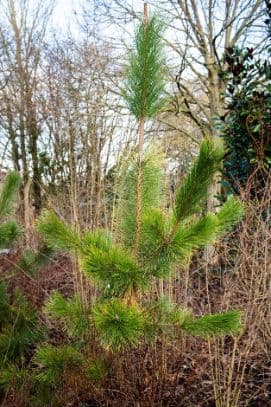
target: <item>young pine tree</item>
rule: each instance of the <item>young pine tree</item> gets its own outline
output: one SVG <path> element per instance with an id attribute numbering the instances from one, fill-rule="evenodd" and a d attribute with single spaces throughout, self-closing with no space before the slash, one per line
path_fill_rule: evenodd
<path id="1" fill-rule="evenodd" d="M 27 373 L 26 369 L 27 361 L 26 355 L 37 341 L 41 339 L 43 335 L 36 312 L 29 306 L 25 298 L 19 291 L 15 290 L 11 296 L 8 292 L 7 287 L 4 281 L 0 281 L 0 400 L 11 387 L 20 388 L 25 381 Z M 21 234 L 21 229 L 14 220 L 7 220 L 12 213 L 14 202 L 18 193 L 21 181 L 19 174 L 15 172 L 8 172 L 0 193 L 0 248 L 7 249 Z"/>
<path id="2" fill-rule="evenodd" d="M 5 249 L 9 247 L 21 234 L 21 230 L 17 223 L 13 220 L 8 220 L 7 217 L 12 214 L 14 202 L 17 196 L 19 188 L 21 183 L 21 179 L 18 173 L 14 172 L 9 172 L 7 175 L 0 192 L 0 249 Z"/>
<path id="3" fill-rule="evenodd" d="M 237 333 L 240 328 L 240 314 L 236 311 L 194 317 L 191 311 L 173 303 L 165 298 L 150 299 L 148 292 L 156 278 L 169 279 L 176 268 L 185 263 L 193 251 L 215 242 L 242 218 L 243 210 L 242 203 L 237 199 L 229 198 L 217 214 L 203 212 L 209 188 L 213 181 L 215 173 L 219 170 L 225 151 L 207 139 L 202 142 L 198 156 L 184 181 L 177 191 L 173 208 L 166 208 L 161 204 L 163 193 L 163 164 L 154 152 L 148 151 L 144 152 L 144 130 L 147 120 L 152 119 L 166 104 L 165 89 L 164 57 L 161 37 L 163 25 L 157 16 L 153 16 L 148 20 L 145 12 L 144 22 L 136 30 L 135 50 L 130 56 L 125 83 L 124 97 L 131 112 L 138 121 L 138 147 L 137 156 L 126 165 L 119 205 L 116 234 L 111 234 L 107 229 L 100 229 L 78 233 L 67 224 L 63 222 L 52 212 L 45 211 L 39 220 L 38 228 L 44 237 L 47 245 L 54 249 L 63 250 L 79 255 L 81 268 L 88 278 L 99 287 L 100 295 L 93 304 L 86 305 L 78 298 L 67 300 L 56 294 L 49 299 L 47 306 L 48 314 L 62 321 L 68 334 L 72 337 L 87 331 L 93 326 L 98 334 L 101 345 L 106 349 L 116 351 L 129 346 L 139 346 L 144 339 L 155 339 L 162 333 L 172 338 L 184 333 L 204 337 Z"/>

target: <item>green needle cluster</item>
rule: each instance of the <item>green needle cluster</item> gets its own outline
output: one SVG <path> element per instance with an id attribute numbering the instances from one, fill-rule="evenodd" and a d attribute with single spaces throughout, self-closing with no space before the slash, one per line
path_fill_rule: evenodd
<path id="1" fill-rule="evenodd" d="M 167 101 L 165 90 L 166 85 L 165 74 L 165 69 L 166 63 L 161 37 L 164 31 L 164 23 L 155 15 L 145 24 L 140 24 L 137 29 L 135 37 L 135 49 L 130 56 L 126 71 L 126 79 L 124 82 L 123 96 L 131 113 L 138 119 L 145 117 L 151 118 L 160 111 L 165 105 Z"/>

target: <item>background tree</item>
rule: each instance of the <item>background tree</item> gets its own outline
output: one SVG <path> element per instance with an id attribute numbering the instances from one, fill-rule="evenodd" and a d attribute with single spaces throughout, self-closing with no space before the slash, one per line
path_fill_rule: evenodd
<path id="1" fill-rule="evenodd" d="M 42 131 L 42 124 L 38 101 L 40 89 L 40 83 L 39 79 L 40 73 L 42 48 L 48 20 L 52 11 L 52 2 L 36 2 L 32 13 L 29 0 L 7 0 L 1 3 L 2 15 L 0 34 L 0 47 L 2 51 L 1 68 L 1 82 L 5 85 L 1 90 L 0 96 L 1 104 L 0 117 L 1 133 L 10 148 L 10 158 L 12 159 L 14 168 L 22 173 L 24 197 L 24 212 L 25 224 L 29 223 L 29 219 L 32 203 L 29 199 L 29 188 L 32 178 L 32 186 L 33 204 L 37 214 L 41 210 L 42 196 L 41 189 L 42 183 L 39 156 L 39 144 Z"/>
<path id="2" fill-rule="evenodd" d="M 44 172 L 44 177 L 49 197 L 53 197 L 54 205 L 57 210 L 75 223 L 94 227 L 107 221 L 108 209 L 104 192 L 104 185 L 107 173 L 114 162 L 114 148 L 113 141 L 119 121 L 118 116 L 114 116 L 111 109 L 112 97 L 108 91 L 106 82 L 108 73 L 111 68 L 110 55 L 110 46 L 103 42 L 103 49 L 98 48 L 92 39 L 82 33 L 81 41 L 69 38 L 58 41 L 48 49 L 44 63 L 44 88 L 42 104 L 44 123 L 48 133 L 44 141 L 44 149 L 41 156 Z"/>

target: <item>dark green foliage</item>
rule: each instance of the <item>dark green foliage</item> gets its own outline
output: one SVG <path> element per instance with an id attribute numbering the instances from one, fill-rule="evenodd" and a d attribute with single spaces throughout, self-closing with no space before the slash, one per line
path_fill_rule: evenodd
<path id="1" fill-rule="evenodd" d="M 8 391 L 8 390 L 11 386 L 19 390 L 23 385 L 26 379 L 27 375 L 27 371 L 23 368 L 19 368 L 18 366 L 10 364 L 11 365 L 8 365 L 4 368 L 0 370 L 0 393 L 3 392 Z"/>
<path id="2" fill-rule="evenodd" d="M 30 307 L 26 300 L 20 292 L 16 291 L 15 292 L 12 299 L 9 298 L 2 283 L 1 288 L 4 300 L 1 301 L 1 310 L 2 310 L 0 322 L 0 359 L 1 363 L 8 361 L 20 361 L 26 351 L 36 344 L 37 341 L 41 340 L 44 335 L 39 323 L 36 312 Z"/>
<path id="3" fill-rule="evenodd" d="M 124 85 L 123 95 L 132 114 L 138 119 L 145 117 L 152 117 L 164 107 L 167 100 L 165 96 L 165 59 L 162 45 L 161 36 L 164 30 L 164 25 L 157 16 L 153 16 L 146 24 L 140 24 L 137 29 L 135 44 L 135 50 L 130 56 L 129 64 L 127 68 L 126 79 Z"/>
<path id="4" fill-rule="evenodd" d="M 45 330 L 40 323 L 37 314 L 27 302 L 21 293 L 16 290 L 12 296 L 8 296 L 7 287 L 0 281 L 0 399 L 11 388 L 20 389 L 24 384 L 25 380 L 29 379 L 28 369 L 33 349 L 45 336 Z"/>
<path id="5" fill-rule="evenodd" d="M 226 144 L 228 152 L 224 164 L 223 172 L 224 178 L 224 184 L 226 188 L 238 193 L 248 187 L 251 189 L 251 197 L 260 196 L 269 174 L 271 170 L 271 144 L 270 134 L 271 118 L 270 114 L 271 104 L 271 87 L 270 83 L 271 75 L 270 55 L 264 60 L 255 60 L 253 53 L 253 49 L 249 48 L 242 50 L 235 47 L 227 50 L 225 57 L 228 67 L 228 71 L 224 75 L 228 83 L 226 96 L 227 104 L 227 113 L 222 119 L 219 126 L 222 136 Z"/>
<path id="6" fill-rule="evenodd" d="M 95 305 L 93 309 L 93 319 L 97 330 L 101 338 L 101 342 L 105 348 L 108 348 L 117 351 L 124 347 L 131 345 L 135 346 L 139 344 L 141 336 L 143 335 L 144 321 L 144 317 L 138 306 L 128 305 L 117 299 L 112 299 Z"/>
<path id="7" fill-rule="evenodd" d="M 9 307 L 9 296 L 7 290 L 7 286 L 4 282 L 0 281 L 0 306 L 1 324 L 3 319 L 4 322 L 4 314 Z"/>
<path id="8" fill-rule="evenodd" d="M 21 229 L 20 228 L 16 222 L 11 220 L 4 223 L 0 224 L 0 248 L 6 248 L 10 246 L 12 242 L 16 240 L 20 237 L 21 233 Z"/>
<path id="9" fill-rule="evenodd" d="M 87 367 L 87 375 L 91 381 L 95 382 L 99 382 L 104 379 L 107 374 L 109 370 L 107 365 L 104 359 L 100 358 L 98 359 L 90 362 Z"/>
<path id="10" fill-rule="evenodd" d="M 45 344 L 38 348 L 34 357 L 33 362 L 35 366 L 32 383 L 33 383 L 32 389 L 34 405 L 40 406 L 51 405 L 62 406 L 59 396 L 65 388 L 65 386 L 71 386 L 71 383 L 74 383 L 76 387 L 80 385 L 82 380 L 92 381 L 93 383 L 102 381 L 109 370 L 104 359 L 99 357 L 90 361 L 83 347 L 80 353 L 75 346 L 67 345 L 56 346 L 48 344 Z"/>

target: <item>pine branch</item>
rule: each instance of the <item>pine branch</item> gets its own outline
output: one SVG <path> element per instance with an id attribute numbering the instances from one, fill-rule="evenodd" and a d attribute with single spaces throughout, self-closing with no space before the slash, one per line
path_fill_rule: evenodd
<path id="1" fill-rule="evenodd" d="M 64 374 L 68 370 L 72 370 L 77 369 L 83 364 L 83 360 L 82 356 L 76 349 L 71 346 L 66 345 L 57 347 L 50 345 L 45 345 L 37 349 L 34 361 L 39 368 L 40 372 L 37 376 L 38 381 L 49 384 L 55 386 L 59 384 Z"/>
<path id="2" fill-rule="evenodd" d="M 137 29 L 135 43 L 135 52 L 130 55 L 129 63 L 126 72 L 126 79 L 124 83 L 124 87 L 123 96 L 131 112 L 138 120 L 141 118 L 152 117 L 164 107 L 167 101 L 165 94 L 165 59 L 161 37 L 164 30 L 164 23 L 156 16 L 154 16 L 146 22 L 139 25 Z"/>
<path id="3" fill-rule="evenodd" d="M 147 305 L 148 312 L 150 313 L 151 317 L 147 324 L 148 333 L 150 333 L 157 336 L 162 333 L 171 336 L 178 336 L 182 331 L 195 336 L 199 336 L 203 338 L 207 338 L 211 336 L 216 336 L 230 334 L 239 334 L 241 330 L 241 316 L 239 311 L 231 311 L 223 313 L 206 315 L 206 316 L 195 318 L 188 309 L 181 308 L 167 299 L 165 296 L 156 301 Z"/>
<path id="4" fill-rule="evenodd" d="M 67 224 L 63 222 L 52 212 L 48 211 L 44 211 L 37 224 L 37 229 L 43 236 L 48 246 L 55 249 L 64 250 L 71 250 L 73 251 L 81 248 L 81 241 L 80 237 L 75 230 L 74 230 Z"/>
<path id="5" fill-rule="evenodd" d="M 50 318 L 53 318 L 62 321 L 68 334 L 70 338 L 80 338 L 85 335 L 88 331 L 90 327 L 90 307 L 87 307 L 83 302 L 78 296 L 68 299 L 64 299 L 60 293 L 56 292 L 50 296 L 46 302 L 45 307 L 46 312 L 49 314 Z"/>
<path id="6" fill-rule="evenodd" d="M 2 188 L 0 195 L 0 219 L 5 216 L 11 214 L 13 207 L 14 202 L 15 200 L 21 184 L 21 180 L 20 175 L 16 172 L 9 172 L 7 175 L 3 185 Z"/>
<path id="7" fill-rule="evenodd" d="M 217 218 L 219 223 L 219 235 L 221 235 L 225 233 L 234 225 L 241 221 L 244 215 L 244 206 L 241 200 L 237 198 L 233 197 L 229 197 L 222 207 L 221 208 L 216 215 Z"/>
<path id="8" fill-rule="evenodd" d="M 121 238 L 126 247 L 133 247 L 135 241 L 137 214 L 137 199 L 138 195 L 137 191 L 138 187 L 137 181 L 139 168 L 135 158 L 129 161 L 123 170 L 123 181 L 120 185 L 120 199 L 118 205 L 118 216 L 117 220 L 119 225 Z M 161 205 L 163 186 L 163 158 L 156 151 L 146 152 L 141 162 L 141 186 L 140 203 L 141 211 L 139 220 L 142 224 L 142 219 L 146 212 Z"/>
<path id="9" fill-rule="evenodd" d="M 124 347 L 135 346 L 139 344 L 141 336 L 143 335 L 144 323 L 144 319 L 143 315 L 136 306 L 128 305 L 125 304 L 119 300 L 115 299 L 96 304 L 93 309 L 93 320 L 100 337 L 101 343 L 106 349 L 110 349 L 114 351 L 118 351 Z"/>
<path id="10" fill-rule="evenodd" d="M 80 249 L 83 256 L 88 254 L 90 249 L 94 247 L 101 250 L 108 251 L 111 246 L 112 246 L 113 240 L 111 232 L 105 229 L 96 229 L 94 230 L 85 232 L 82 236 L 81 243 L 81 247 Z"/>
<path id="11" fill-rule="evenodd" d="M 191 312 L 187 309 L 178 307 L 177 304 L 171 302 L 166 296 L 162 296 L 156 300 L 146 304 L 145 307 L 147 312 L 146 313 L 149 317 L 145 322 L 145 333 L 148 339 L 152 340 L 152 341 L 159 337 L 162 334 L 169 338 L 172 338 L 176 336 L 176 326 L 182 326 L 184 322 L 187 318 L 191 318 Z"/>
<path id="12" fill-rule="evenodd" d="M 48 245 L 43 245 L 37 252 L 30 249 L 26 249 L 22 254 L 22 256 L 18 262 L 16 266 L 16 268 L 21 270 L 27 275 L 31 277 L 33 277 L 38 271 L 40 269 L 49 263 L 55 253 L 55 250 L 51 247 L 46 246 Z"/>
<path id="13" fill-rule="evenodd" d="M 240 311 L 230 311 L 224 313 L 207 315 L 199 318 L 193 319 L 187 319 L 181 326 L 182 329 L 189 334 L 206 338 L 206 337 L 216 335 L 214 336 L 229 334 L 239 334 L 241 330 L 241 326 Z"/>
<path id="14" fill-rule="evenodd" d="M 193 250 L 205 247 L 209 244 L 213 244 L 227 232 L 232 227 L 241 220 L 244 214 L 244 208 L 242 203 L 238 198 L 229 197 L 227 201 L 223 205 L 217 214 L 208 213 L 199 220 L 192 222 L 191 224 L 185 223 L 179 227 L 172 241 L 173 249 L 179 259 L 185 259 L 190 255 Z"/>
<path id="15" fill-rule="evenodd" d="M 22 232 L 21 228 L 18 225 L 15 221 L 9 221 L 2 224 L 0 224 L 0 248 L 6 248 L 10 246 L 12 242 L 16 240 L 21 236 Z"/>
<path id="16" fill-rule="evenodd" d="M 182 185 L 178 190 L 176 194 L 175 206 L 174 210 L 177 222 L 180 222 L 188 217 L 200 212 L 202 209 L 202 203 L 206 200 L 209 188 L 213 182 L 214 175 L 220 168 L 224 153 L 223 147 L 215 145 L 213 141 L 205 139 L 201 145 L 199 155 Z"/>
<path id="17" fill-rule="evenodd" d="M 120 247 L 114 245 L 103 250 L 94 246 L 90 247 L 88 253 L 82 261 L 82 267 L 83 271 L 102 287 L 105 295 L 116 296 L 124 296 L 133 290 L 141 290 L 148 285 L 149 280 L 142 269 L 140 269 L 133 258 L 124 250 Z"/>
<path id="18" fill-rule="evenodd" d="M 144 234 L 144 243 L 142 251 L 143 257 L 142 259 L 148 267 L 151 274 L 158 277 L 168 277 L 172 268 L 176 263 L 180 263 L 184 264 L 194 250 L 205 247 L 209 244 L 213 244 L 221 237 L 235 224 L 242 219 L 244 211 L 243 204 L 239 199 L 233 198 L 229 198 L 217 214 L 208 213 L 200 219 L 192 220 L 181 223 L 175 230 L 173 235 L 170 229 L 170 223 L 162 214 L 156 211 L 152 211 L 144 220 L 143 226 Z"/>

